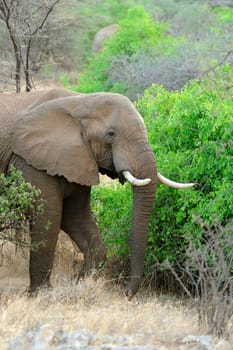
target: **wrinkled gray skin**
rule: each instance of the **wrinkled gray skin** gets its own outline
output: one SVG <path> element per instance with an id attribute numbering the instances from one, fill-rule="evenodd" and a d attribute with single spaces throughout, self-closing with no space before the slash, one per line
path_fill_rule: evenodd
<path id="1" fill-rule="evenodd" d="M 48 285 L 54 258 L 54 253 L 60 228 L 64 230 L 83 252 L 85 260 L 84 267 L 84 272 L 88 271 L 105 259 L 106 251 L 90 209 L 90 196 L 91 186 L 99 183 L 99 171 L 113 178 L 118 178 L 123 183 L 122 171 L 128 170 L 137 178 L 152 178 L 148 185 L 141 187 L 132 186 L 133 194 L 133 204 L 130 246 L 131 251 L 130 274 L 127 290 L 129 298 L 137 292 L 143 272 L 148 230 L 148 223 L 154 201 L 157 177 L 157 173 L 153 154 L 149 145 L 143 120 L 136 109 L 128 99 L 122 95 L 109 93 L 97 93 L 85 95 L 77 94 L 64 89 L 57 89 L 49 92 L 42 92 L 8 95 L 4 94 L 0 95 L 0 171 L 7 173 L 10 163 L 22 171 L 25 179 L 40 189 L 45 200 L 45 211 L 39 221 L 30 228 L 32 244 L 44 239 L 47 244 L 30 253 L 30 284 L 29 291 L 33 292 L 43 286 Z M 49 219 L 52 223 L 49 230 L 45 232 L 44 227 Z"/>

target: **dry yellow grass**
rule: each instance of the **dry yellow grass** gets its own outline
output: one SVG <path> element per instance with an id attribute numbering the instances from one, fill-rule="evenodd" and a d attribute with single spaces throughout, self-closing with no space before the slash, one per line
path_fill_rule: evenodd
<path id="1" fill-rule="evenodd" d="M 8 341 L 16 336 L 37 328 L 42 324 L 51 324 L 54 328 L 72 331 L 82 328 L 86 328 L 95 332 L 99 335 L 135 335 L 135 340 L 137 344 L 153 344 L 158 345 L 165 344 L 170 346 L 169 349 L 175 349 L 183 337 L 190 334 L 198 334 L 197 322 L 195 314 L 190 315 L 190 310 L 183 306 L 179 302 L 174 301 L 151 294 L 140 293 L 130 302 L 126 299 L 122 290 L 118 287 L 114 287 L 103 279 L 94 280 L 93 278 L 89 278 L 76 285 L 63 281 L 56 282 L 54 290 L 47 292 L 42 292 L 35 298 L 30 298 L 11 292 L 4 295 L 1 300 L 0 325 L 2 340 Z"/>
<path id="2" fill-rule="evenodd" d="M 110 335 L 125 335 L 134 336 L 134 342 L 139 345 L 151 344 L 171 350 L 179 350 L 194 349 L 188 344 L 182 344 L 182 339 L 188 335 L 197 335 L 201 333 L 198 328 L 197 313 L 181 300 L 166 296 L 159 296 L 154 292 L 140 291 L 132 301 L 128 301 L 124 294 L 124 289 L 103 278 L 96 279 L 92 277 L 86 279 L 76 284 L 69 279 L 73 272 L 74 248 L 64 234 L 62 234 L 58 246 L 54 270 L 52 278 L 54 289 L 47 291 L 41 291 L 36 298 L 30 298 L 22 294 L 22 290 L 28 285 L 28 255 L 26 251 L 24 259 L 19 251 L 15 254 L 14 248 L 10 245 L 4 247 L 4 263 L 0 268 L 0 340 L 1 350 L 7 349 L 9 341 L 17 336 L 35 329 L 44 324 L 50 324 L 54 330 L 62 330 L 71 332 L 83 328 L 93 331 L 99 336 Z"/>

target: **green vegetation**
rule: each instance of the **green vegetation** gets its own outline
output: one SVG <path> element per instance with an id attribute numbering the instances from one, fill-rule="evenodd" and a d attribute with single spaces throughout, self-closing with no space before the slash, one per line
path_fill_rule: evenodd
<path id="1" fill-rule="evenodd" d="M 169 177 L 184 181 L 193 180 L 196 184 L 196 189 L 185 191 L 172 190 L 164 186 L 160 186 L 156 203 L 156 207 L 152 216 L 149 248 L 147 258 L 150 266 L 153 262 L 155 256 L 160 261 L 167 259 L 175 261 L 182 259 L 187 243 L 193 240 L 198 247 L 203 241 L 204 230 L 201 221 L 208 230 L 216 221 L 223 226 L 232 225 L 233 203 L 233 175 L 232 171 L 233 161 L 233 149 L 232 136 L 233 132 L 232 115 L 233 111 L 231 82 L 233 75 L 230 66 L 225 66 L 200 81 L 192 81 L 179 92 L 168 92 L 163 87 L 154 85 L 146 91 L 143 98 L 138 100 L 137 107 L 145 119 L 149 132 L 149 138 L 155 154 L 159 170 Z"/>
<path id="2" fill-rule="evenodd" d="M 99 186 L 93 187 L 92 194 L 92 208 L 98 222 L 105 245 L 107 247 L 109 256 L 116 255 L 122 259 L 123 261 L 128 252 L 128 242 L 131 223 L 132 203 L 131 186 L 127 184 L 123 186 L 116 182 L 107 186 L 100 184 Z"/>
<path id="3" fill-rule="evenodd" d="M 231 24 L 232 26 L 233 18 L 233 8 L 228 8 L 230 7 L 221 6 L 223 7 L 218 7 L 213 10 L 216 15 L 218 20 L 220 23 L 221 24 Z"/>
<path id="4" fill-rule="evenodd" d="M 1 245 L 8 241 L 10 241 L 21 246 L 29 246 L 32 248 L 36 248 L 30 245 L 25 237 L 25 235 L 28 230 L 28 225 L 34 222 L 40 214 L 42 214 L 44 209 L 43 200 L 39 198 L 40 194 L 40 191 L 29 183 L 24 181 L 22 173 L 13 166 L 11 166 L 8 175 L 0 174 L 0 243 Z"/>
<path id="5" fill-rule="evenodd" d="M 105 25 L 112 23 L 118 23 L 119 29 L 109 40 L 105 41 L 103 50 L 97 56 L 86 49 L 86 63 L 80 73 L 76 84 L 66 73 L 61 79 L 65 87 L 69 87 L 76 91 L 83 92 L 109 91 L 122 93 L 134 100 L 143 95 L 145 89 L 149 88 L 154 83 L 160 84 L 169 90 L 179 90 L 192 79 L 203 76 L 218 64 L 232 63 L 232 26 L 233 14 L 232 9 L 221 7 L 212 9 L 198 1 L 190 1 L 186 3 L 169 0 L 164 2 L 158 1 L 154 4 L 150 1 L 143 2 L 139 1 L 128 1 L 120 4 L 116 12 L 117 5 L 115 1 L 110 1 L 103 12 L 104 4 L 97 1 L 94 7 L 86 5 L 84 13 L 89 9 L 89 14 L 94 12 L 98 15 L 102 14 Z M 104 27 L 103 22 L 101 28 Z"/>
<path id="6" fill-rule="evenodd" d="M 206 232 L 218 224 L 228 233 L 232 227 L 233 205 L 233 143 L 232 139 L 233 129 L 232 118 L 233 112 L 231 83 L 233 75 L 230 66 L 225 66 L 218 69 L 199 81 L 194 79 L 179 92 L 169 92 L 161 86 L 153 85 L 145 91 L 144 96 L 136 102 L 136 106 L 143 116 L 148 129 L 150 142 L 156 158 L 159 170 L 168 177 L 181 182 L 195 181 L 195 189 L 183 190 L 175 190 L 163 185 L 159 185 L 155 207 L 151 219 L 146 261 L 147 261 L 147 271 L 151 270 L 156 261 L 160 263 L 166 261 L 184 263 L 183 259 L 188 245 L 192 242 L 196 247 L 200 247 L 204 242 Z M 126 244 L 128 240 L 131 206 L 130 188 L 123 189 L 120 184 L 116 187 L 99 187 L 94 190 L 94 208 L 107 246 L 122 257 L 127 251 Z"/>
<path id="7" fill-rule="evenodd" d="M 125 55 L 131 57 L 139 50 L 146 52 L 150 51 L 157 44 L 167 40 L 164 34 L 164 26 L 155 22 L 154 21 L 149 13 L 145 12 L 143 8 L 138 6 L 128 10 L 126 17 L 119 21 L 119 29 L 111 39 L 107 43 L 103 51 L 97 55 L 91 57 L 87 67 L 79 79 L 78 86 L 76 90 L 82 92 L 111 91 L 120 91 L 124 90 L 124 86 L 120 86 L 119 84 L 109 80 L 106 70 L 109 68 L 111 60 L 116 56 Z"/>

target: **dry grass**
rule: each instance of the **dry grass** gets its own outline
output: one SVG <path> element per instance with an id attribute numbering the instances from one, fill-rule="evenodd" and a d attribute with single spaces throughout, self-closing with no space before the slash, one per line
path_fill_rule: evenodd
<path id="1" fill-rule="evenodd" d="M 28 254 L 24 251 L 24 258 L 19 250 L 15 255 L 15 249 L 11 245 L 5 246 L 3 264 L 0 268 L 1 285 L 0 300 L 0 341 L 8 341 L 16 336 L 38 327 L 42 324 L 49 323 L 55 328 L 72 331 L 81 328 L 86 328 L 95 332 L 99 335 L 135 335 L 137 344 L 170 344 L 170 349 L 176 349 L 175 345 L 186 335 L 198 333 L 197 321 L 195 313 L 190 318 L 190 310 L 178 301 L 171 298 L 160 297 L 153 293 L 142 291 L 130 302 L 126 299 L 123 289 L 102 278 L 96 279 L 92 277 L 82 281 L 77 285 L 71 281 L 70 277 L 74 271 L 74 248 L 63 233 L 59 241 L 55 266 L 52 279 L 55 288 L 50 291 L 41 291 L 36 298 L 29 298 L 21 293 L 28 283 Z"/>
<path id="2" fill-rule="evenodd" d="M 129 302 L 124 294 L 124 289 L 103 278 L 96 279 L 92 276 L 76 284 L 69 279 L 74 271 L 74 260 L 77 256 L 73 246 L 67 238 L 65 234 L 61 234 L 57 250 L 55 265 L 52 278 L 54 289 L 49 291 L 41 291 L 36 298 L 29 298 L 22 293 L 28 282 L 28 256 L 27 252 L 23 256 L 19 250 L 16 255 L 14 249 L 11 245 L 5 246 L 3 264 L 0 268 L 1 283 L 0 288 L 0 346 L 1 350 L 7 349 L 7 343 L 17 336 L 38 328 L 41 324 L 50 324 L 54 330 L 76 331 L 80 328 L 85 328 L 95 332 L 100 336 L 109 335 L 113 336 L 134 335 L 134 342 L 139 345 L 152 344 L 172 350 L 191 349 L 188 344 L 184 345 L 180 341 L 187 335 L 200 335 L 196 312 L 189 307 L 188 303 L 168 296 L 159 296 L 154 292 L 145 291 L 141 290 L 133 300 Z M 97 346 L 99 341 L 97 337 Z"/>
<path id="3" fill-rule="evenodd" d="M 103 279 L 88 278 L 77 285 L 71 283 L 64 280 L 55 283 L 55 289 L 49 292 L 42 292 L 35 298 L 31 298 L 13 293 L 7 293 L 2 296 L 0 304 L 1 309 L 0 316 L 0 327 L 2 340 L 8 340 L 28 331 L 39 327 L 39 325 L 49 323 L 56 329 L 61 329 L 71 331 L 81 328 L 85 328 L 94 331 L 100 336 L 107 335 L 135 335 L 137 344 L 152 344 L 159 345 L 163 344 L 170 345 L 172 350 L 177 345 L 184 336 L 198 333 L 197 324 L 195 315 L 190 316 L 190 311 L 179 303 L 171 300 L 162 298 L 152 294 L 139 293 L 130 303 L 125 297 L 123 291 L 119 287 L 115 287 Z"/>

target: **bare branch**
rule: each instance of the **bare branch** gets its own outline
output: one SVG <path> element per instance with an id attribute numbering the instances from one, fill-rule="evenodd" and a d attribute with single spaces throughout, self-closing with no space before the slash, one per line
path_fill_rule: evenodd
<path id="1" fill-rule="evenodd" d="M 49 7 L 47 12 L 44 18 L 41 23 L 34 31 L 34 32 L 31 33 L 31 36 L 34 36 L 38 31 L 42 29 L 49 15 L 52 11 L 54 7 L 60 0 L 55 0 L 53 4 Z"/>
<path id="2" fill-rule="evenodd" d="M 217 67 L 222 66 L 233 53 L 233 50 L 229 50 L 226 54 L 222 60 L 221 60 L 216 64 L 208 69 L 204 71 L 198 73 L 202 76 L 208 74 L 209 72 L 214 71 Z"/>
<path id="3" fill-rule="evenodd" d="M 21 88 L 21 69 L 24 72 L 26 84 L 26 91 L 30 91 L 32 88 L 31 78 L 30 62 L 30 53 L 32 45 L 32 42 L 37 33 L 42 30 L 48 18 L 55 6 L 61 0 L 50 0 L 47 7 L 44 6 L 44 2 L 41 0 L 30 3 L 30 9 L 24 1 L 0 0 L 0 19 L 4 21 L 11 40 L 15 58 L 15 74 L 16 92 L 20 92 Z"/>

